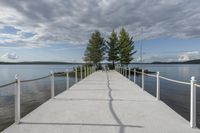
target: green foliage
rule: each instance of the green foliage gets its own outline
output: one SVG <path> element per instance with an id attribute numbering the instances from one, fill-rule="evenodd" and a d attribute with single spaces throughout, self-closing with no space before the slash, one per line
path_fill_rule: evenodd
<path id="1" fill-rule="evenodd" d="M 119 48 L 118 37 L 115 31 L 113 30 L 111 34 L 108 39 L 107 43 L 107 47 L 108 51 L 107 50 L 108 56 L 108 61 L 111 61 L 112 62 L 112 66 L 110 67 L 114 68 L 115 64 L 115 62 L 119 60 L 118 53 L 119 55 Z"/>
<path id="2" fill-rule="evenodd" d="M 101 35 L 99 31 L 94 31 L 96 32 L 92 33 L 87 46 L 86 50 L 84 56 L 85 54 L 84 60 L 85 62 L 95 64 L 97 66 L 103 59 L 105 47 L 104 39 L 105 38 L 101 37 Z"/>
<path id="3" fill-rule="evenodd" d="M 107 42 L 106 42 L 108 58 L 106 59 L 113 64 L 110 65 L 109 63 L 109 67 L 114 69 L 115 67 L 115 62 L 121 61 L 119 62 L 123 65 L 128 65 L 133 59 L 133 54 L 137 52 L 135 51 L 134 50 L 134 43 L 133 38 L 129 36 L 128 32 L 123 28 L 122 28 L 118 36 L 114 29 L 108 38 Z M 104 60 L 105 46 L 104 39 L 101 35 L 99 31 L 96 31 L 92 33 L 85 51 L 84 57 L 84 61 L 90 65 L 95 64 L 100 70 L 101 66 L 100 62 Z"/>
<path id="4" fill-rule="evenodd" d="M 133 38 L 129 36 L 128 32 L 125 32 L 127 31 L 123 28 L 122 28 L 119 35 L 119 55 L 120 63 L 123 64 L 128 65 L 133 59 L 132 55 L 135 53 L 137 52 L 135 50 L 133 53 L 134 47 L 134 43 Z"/>

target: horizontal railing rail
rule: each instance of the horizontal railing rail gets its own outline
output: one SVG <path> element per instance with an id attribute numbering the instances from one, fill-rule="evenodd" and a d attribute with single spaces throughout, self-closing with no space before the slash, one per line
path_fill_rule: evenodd
<path id="1" fill-rule="evenodd" d="M 170 81 L 176 83 L 187 85 L 191 85 L 191 83 L 177 80 L 172 79 L 161 76 L 159 76 L 160 78 L 165 80 Z"/>
<path id="2" fill-rule="evenodd" d="M 54 91 L 55 93 L 54 86 L 55 88 L 54 81 L 54 77 L 55 75 L 59 75 L 59 73 L 65 74 L 64 77 L 66 77 L 66 91 L 69 87 L 69 74 L 70 72 L 74 72 L 75 74 L 75 83 L 79 82 L 78 81 L 78 74 L 80 74 L 80 80 L 81 80 L 91 74 L 96 71 L 96 67 L 92 66 L 84 66 L 86 67 L 80 66 L 76 66 L 76 67 L 65 69 L 65 71 L 59 72 L 55 72 L 51 71 L 50 74 L 45 76 L 32 79 L 24 80 L 20 80 L 20 75 L 15 74 L 15 81 L 2 85 L 0 85 L 0 88 L 6 87 L 10 85 L 15 84 L 15 101 L 14 99 L 15 105 L 15 123 L 18 124 L 20 123 L 20 118 L 21 118 L 20 114 L 21 114 L 20 108 L 21 104 L 20 103 L 21 83 L 30 82 L 39 80 L 43 79 L 48 78 L 50 77 L 51 83 L 51 98 L 54 98 L 55 96 Z M 84 77 L 83 75 L 84 72 Z M 54 69 L 53 67 L 52 69 Z"/>
<path id="3" fill-rule="evenodd" d="M 22 84 L 24 82 L 30 82 L 39 80 L 44 79 L 52 76 L 50 75 L 46 75 L 48 76 L 45 76 L 33 79 L 25 80 L 21 80 Z"/>
<path id="4" fill-rule="evenodd" d="M 196 86 L 196 87 L 200 88 L 200 85 L 199 84 L 195 84 Z"/>
<path id="5" fill-rule="evenodd" d="M 191 78 L 190 82 L 188 82 L 172 79 L 162 76 L 161 77 L 159 72 L 154 73 L 156 74 L 151 74 L 145 73 L 144 69 L 141 69 L 141 71 L 137 71 L 136 69 L 133 70 L 129 68 L 125 67 L 118 66 L 114 69 L 117 71 L 123 75 L 123 76 L 127 77 L 127 70 L 129 74 L 128 76 L 130 81 L 130 78 L 131 72 L 134 72 L 134 77 L 133 82 L 136 83 L 136 73 L 137 73 L 141 74 L 142 78 L 142 87 L 141 87 L 144 91 L 144 76 L 148 76 L 156 78 L 156 99 L 159 100 L 160 100 L 160 79 L 166 80 L 175 83 L 177 83 L 190 86 L 190 96 L 190 126 L 193 128 L 197 127 L 196 126 L 196 89 L 197 87 L 200 88 L 200 85 L 196 83 L 195 77 L 191 77 Z"/>
<path id="6" fill-rule="evenodd" d="M 144 73 L 144 75 L 151 77 L 157 78 L 156 77 L 156 75 Z"/>
<path id="7" fill-rule="evenodd" d="M 15 81 L 2 85 L 0 85 L 0 88 L 3 88 L 11 85 L 16 83 L 16 81 Z"/>

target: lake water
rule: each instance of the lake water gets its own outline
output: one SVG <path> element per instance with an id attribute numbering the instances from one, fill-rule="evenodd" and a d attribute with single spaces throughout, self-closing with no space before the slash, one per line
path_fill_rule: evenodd
<path id="1" fill-rule="evenodd" d="M 77 66 L 75 65 L 0 65 L 0 86 L 4 84 L 6 84 L 15 81 L 15 74 L 19 74 L 21 80 L 26 80 L 33 79 L 46 76 L 50 74 L 50 71 L 57 72 L 65 72 L 67 68 L 67 70 L 72 71 L 74 66 Z M 48 77 L 43 79 L 35 81 L 27 82 L 21 82 L 21 116 L 23 116 L 27 114 L 49 99 L 51 94 L 50 93 L 50 84 L 51 79 L 52 78 Z M 11 85 L 1 88 L 0 89 L 0 131 L 4 129 L 14 122 L 14 94 L 15 84 L 11 84 Z M 55 81 L 55 94 L 58 94 L 63 91 L 66 90 L 66 77 L 56 77 L 56 75 L 54 79 Z M 70 74 L 69 78 L 70 82 L 70 86 L 74 84 L 75 83 L 74 74 Z"/>
<path id="2" fill-rule="evenodd" d="M 164 102 L 175 111 L 189 121 L 190 117 L 190 85 L 184 85 L 175 83 L 161 79 L 160 82 L 160 87 L 161 91 L 160 92 L 161 100 Z M 134 64 L 136 65 L 131 65 L 131 67 L 142 67 L 145 69 L 156 72 L 159 71 L 161 76 L 162 76 L 173 79 L 188 82 L 190 82 L 192 76 L 195 76 L 196 79 L 198 84 L 200 84 L 200 65 L 194 64 L 195 65 L 188 64 L 190 65 L 180 64 L 143 64 L 142 66 L 138 64 Z M 145 76 L 144 81 L 144 86 L 145 90 L 154 96 L 156 95 L 156 78 L 147 76 Z M 197 126 L 200 127 L 200 88 L 197 88 Z M 136 82 L 140 87 L 141 85 L 141 75 L 136 76 Z M 132 81 L 133 79 L 133 74 L 131 77 Z"/>
<path id="3" fill-rule="evenodd" d="M 66 69 L 72 70 L 75 65 L 0 65 L 0 85 L 8 83 L 14 81 L 15 74 L 19 74 L 21 79 L 22 80 L 31 79 L 49 75 L 51 71 L 57 72 L 61 72 L 66 71 Z M 169 106 L 182 116 L 188 120 L 189 120 L 190 108 L 189 110 L 190 102 L 190 86 L 178 84 L 163 80 L 161 80 L 161 100 L 165 102 Z M 44 79 L 36 81 L 21 83 L 21 115 L 23 116 L 25 115 L 43 103 L 50 98 L 50 77 Z M 200 65 L 195 65 L 163 64 L 159 65 L 153 64 L 144 64 L 142 67 L 149 70 L 152 71 L 159 71 L 161 76 L 163 76 L 174 79 L 183 81 L 190 82 L 191 76 L 195 76 L 198 83 L 200 83 Z M 14 91 L 15 85 L 13 84 L 6 87 L 0 88 L 0 131 L 2 130 L 14 122 Z M 145 90 L 154 96 L 155 96 L 156 92 L 156 79 L 152 77 L 145 77 Z M 55 77 L 55 93 L 58 94 L 66 89 L 66 77 Z M 197 125 L 200 126 L 200 87 L 197 90 Z M 141 86 L 141 77 L 139 74 L 136 79 L 137 84 Z M 70 77 L 70 86 L 74 84 L 74 77 L 72 74 Z M 141 67 L 139 64 L 134 64 L 130 67 Z M 130 77 L 133 79 L 133 76 Z"/>

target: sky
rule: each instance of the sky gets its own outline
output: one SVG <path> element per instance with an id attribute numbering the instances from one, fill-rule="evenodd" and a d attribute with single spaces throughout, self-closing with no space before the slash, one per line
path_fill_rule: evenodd
<path id="1" fill-rule="evenodd" d="M 200 59 L 200 1 L 198 0 L 120 0 L 83 0 L 85 1 L 77 0 L 0 0 L 0 61 L 8 61 L 12 62 L 25 61 L 55 61 L 78 62 L 82 62 L 82 58 L 90 35 L 93 31 L 98 30 L 102 33 L 102 35 L 106 40 L 113 28 L 117 32 L 119 32 L 121 27 L 125 27 L 126 29 L 133 38 L 135 42 L 135 49 L 137 52 L 134 56 L 133 62 L 140 62 L 140 46 L 142 45 L 143 62 L 164 61 L 183 61 L 195 59 Z"/>

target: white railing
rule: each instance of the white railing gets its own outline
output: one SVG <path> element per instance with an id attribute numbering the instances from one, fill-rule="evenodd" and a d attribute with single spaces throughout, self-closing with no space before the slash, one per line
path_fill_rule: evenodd
<path id="1" fill-rule="evenodd" d="M 161 77 L 159 72 L 157 72 L 154 74 L 149 74 L 144 72 L 144 69 L 142 69 L 142 72 L 136 71 L 136 69 L 132 70 L 130 68 L 117 66 L 115 70 L 117 71 L 126 77 L 127 77 L 127 70 L 129 74 L 128 77 L 130 81 L 131 72 L 133 72 L 133 82 L 136 83 L 136 73 L 141 74 L 142 78 L 142 87 L 141 87 L 144 91 L 144 76 L 148 76 L 156 78 L 156 99 L 159 100 L 160 100 L 160 79 L 161 79 L 176 83 L 190 86 L 190 117 L 190 126 L 193 128 L 197 127 L 196 126 L 196 89 L 197 87 L 200 88 L 200 85 L 196 84 L 196 81 L 194 76 L 192 77 L 191 78 L 190 82 L 186 82 L 172 79 L 162 76 Z"/>
<path id="2" fill-rule="evenodd" d="M 21 76 L 17 75 L 15 77 L 15 81 L 4 85 L 1 85 L 0 88 L 2 88 L 10 85 L 15 84 L 15 99 L 14 103 L 15 105 L 15 123 L 18 124 L 20 123 L 20 117 L 21 119 L 20 112 L 21 112 L 20 109 L 20 99 L 21 87 L 21 83 L 26 82 L 34 81 L 46 78 L 51 77 L 51 98 L 54 99 L 55 97 L 55 86 L 54 81 L 55 83 L 54 77 L 56 73 L 55 74 L 52 70 L 49 75 L 35 79 L 26 80 L 22 80 L 21 82 L 20 77 Z M 69 89 L 69 74 L 70 72 L 74 72 L 75 74 L 75 83 L 79 82 L 78 81 L 78 73 L 77 68 L 79 67 L 80 69 L 80 80 L 84 79 L 83 78 L 83 69 L 84 71 L 84 78 L 96 71 L 96 67 L 92 66 L 88 67 L 84 67 L 84 70 L 82 66 L 78 66 L 78 67 L 75 67 L 74 71 L 69 71 L 67 68 L 66 71 L 63 73 L 66 73 L 66 90 Z"/>

